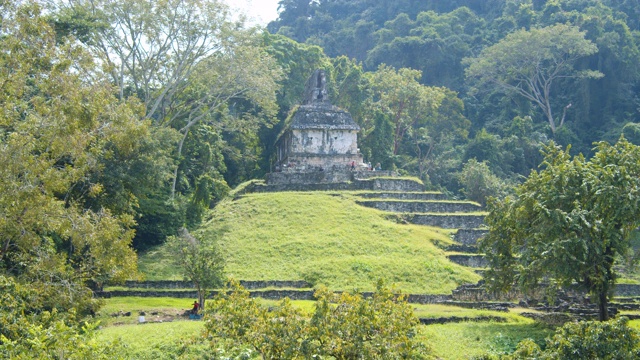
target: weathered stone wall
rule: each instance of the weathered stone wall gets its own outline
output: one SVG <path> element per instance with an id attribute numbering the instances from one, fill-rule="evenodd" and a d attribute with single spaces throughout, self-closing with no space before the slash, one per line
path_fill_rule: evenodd
<path id="1" fill-rule="evenodd" d="M 471 305 L 458 305 L 478 308 L 483 302 L 508 301 L 521 300 L 529 297 L 516 290 L 505 293 L 489 293 L 479 284 L 469 284 L 460 286 L 449 295 L 437 295 L 407 294 L 408 303 L 427 304 L 437 303 L 452 304 L 452 301 L 475 302 Z M 97 297 L 117 297 L 126 296 L 151 297 L 197 298 L 196 290 L 158 291 L 127 290 L 123 291 L 112 291 L 96 292 Z M 288 297 L 293 300 L 313 300 L 314 290 L 289 290 L 285 289 L 267 290 L 254 290 L 249 291 L 252 297 L 259 297 L 276 300 Z M 615 290 L 615 296 L 629 297 L 634 296 L 640 296 L 640 285 L 619 284 Z M 585 293 L 568 290 L 564 295 L 577 298 L 585 297 Z M 286 282 L 282 283 L 288 287 L 309 285 L 303 282 Z M 542 299 L 544 295 L 544 290 L 542 286 L 533 297 Z M 268 285 L 273 288 L 270 281 L 263 285 L 258 282 L 250 282 L 257 286 Z M 371 296 L 372 293 L 366 292 L 362 296 Z M 211 297 L 215 296 L 217 292 L 213 290 Z"/>
<path id="2" fill-rule="evenodd" d="M 464 212 L 471 212 L 480 211 L 481 209 L 479 204 L 464 202 L 442 201 L 408 201 L 386 200 L 371 200 L 369 201 L 358 201 L 358 204 L 369 207 L 375 208 L 384 211 L 407 213 L 424 213 L 439 212 L 443 213 Z"/>
<path id="3" fill-rule="evenodd" d="M 351 174 L 347 171 L 315 171 L 311 172 L 279 172 L 267 174 L 266 179 L 267 184 L 272 185 L 306 184 L 344 183 L 350 182 L 352 178 Z"/>
<path id="4" fill-rule="evenodd" d="M 407 179 L 399 179 L 379 178 L 375 178 L 369 181 L 373 182 L 371 190 L 382 191 L 400 191 L 405 192 L 420 191 L 424 191 L 424 185 L 420 183 L 413 180 Z"/>
<path id="5" fill-rule="evenodd" d="M 189 281 L 182 281 L 162 280 L 157 281 L 126 281 L 124 286 L 130 288 L 155 289 L 194 289 L 193 283 Z"/>
<path id="6" fill-rule="evenodd" d="M 255 192 L 271 192 L 294 191 L 340 191 L 345 190 L 350 191 L 365 190 L 388 191 L 408 191 L 406 192 L 420 191 L 424 188 L 421 183 L 409 179 L 377 178 L 361 180 L 354 180 L 350 182 L 304 182 L 308 179 L 313 179 L 315 176 L 320 177 L 324 176 L 323 172 L 310 172 L 308 173 L 276 173 L 268 175 L 266 185 L 256 184 L 250 184 L 245 191 L 246 193 Z M 348 175 L 350 172 L 344 172 Z M 292 177 L 292 179 L 287 178 Z"/>
<path id="7" fill-rule="evenodd" d="M 508 321 L 506 318 L 497 316 L 486 316 L 482 315 L 484 316 L 470 317 L 466 316 L 462 317 L 454 316 L 450 316 L 434 318 L 419 318 L 420 323 L 423 325 L 446 324 L 449 323 L 472 322 L 494 322 L 503 323 Z"/>
<path id="8" fill-rule="evenodd" d="M 288 157 L 284 158 L 281 164 L 277 165 L 276 170 L 280 172 L 291 172 L 328 171 L 340 171 L 351 170 L 351 164 L 354 163 L 357 168 L 362 168 L 363 159 L 361 154 L 338 154 L 334 155 L 320 154 L 307 154 L 291 153 Z"/>
<path id="9" fill-rule="evenodd" d="M 407 297 L 407 302 L 417 304 L 434 304 L 452 300 L 452 295 L 430 295 L 408 294 Z"/>
<path id="10" fill-rule="evenodd" d="M 194 290 L 172 291 L 161 291 L 157 290 L 153 291 L 131 290 L 110 290 L 106 291 L 94 292 L 94 296 L 102 298 L 123 297 L 158 297 L 181 298 L 197 298 L 197 292 Z"/>
<path id="11" fill-rule="evenodd" d="M 483 288 L 481 286 L 468 284 L 470 285 L 464 285 L 459 287 L 452 292 L 452 298 L 456 301 L 473 302 L 496 301 L 501 301 L 518 300 L 524 297 L 520 291 L 512 291 L 505 293 L 496 293 L 488 292 Z"/>
<path id="12" fill-rule="evenodd" d="M 278 280 L 256 281 L 247 281 L 243 280 L 239 282 L 244 288 L 249 289 L 260 289 L 272 287 L 279 288 L 312 288 L 311 284 L 303 280 Z"/>
<path id="13" fill-rule="evenodd" d="M 324 154 L 357 154 L 357 130 L 331 129 L 293 129 L 292 134 L 291 153 Z"/>
<path id="14" fill-rule="evenodd" d="M 443 193 L 429 192 L 391 192 L 387 193 L 364 193 L 359 195 L 360 197 L 365 198 L 397 199 L 400 200 L 421 200 L 425 201 L 434 200 L 447 200 L 447 196 Z"/>
<path id="15" fill-rule="evenodd" d="M 471 215 L 455 214 L 443 215 L 435 214 L 431 215 L 415 214 L 409 214 L 402 217 L 407 221 L 414 224 L 432 226 L 450 229 L 471 229 L 480 227 L 484 225 L 484 215 Z"/>
<path id="16" fill-rule="evenodd" d="M 487 268 L 488 264 L 487 260 L 482 255 L 466 254 L 459 254 L 457 255 L 449 255 L 447 256 L 449 260 L 460 265 L 473 268 Z"/>
<path id="17" fill-rule="evenodd" d="M 378 171 L 370 170 L 360 170 L 356 169 L 356 171 L 352 172 L 354 180 L 364 180 L 373 178 L 378 177 L 395 177 L 398 175 L 393 171 L 386 171 L 382 170 Z"/>
<path id="18" fill-rule="evenodd" d="M 341 191 L 368 190 L 368 184 L 361 182 L 346 182 L 344 183 L 328 183 L 306 184 L 279 184 L 259 186 L 251 187 L 253 188 L 246 193 L 256 192 L 254 193 L 276 192 L 297 191 Z"/>
<path id="19" fill-rule="evenodd" d="M 502 301 L 511 300 L 534 299 L 544 299 L 546 294 L 545 285 L 540 285 L 540 287 L 532 293 L 526 295 L 515 288 L 507 293 L 496 293 L 488 292 L 483 286 L 483 281 L 478 284 L 469 284 L 460 286 L 452 292 L 453 299 L 457 301 L 471 301 L 475 302 L 484 301 Z M 640 296 L 640 285 L 630 284 L 617 284 L 614 290 L 614 296 L 619 297 L 629 297 Z M 574 299 L 589 299 L 588 295 L 583 291 L 573 288 L 563 289 L 557 298 L 573 299 L 577 302 L 581 302 Z"/>
<path id="20" fill-rule="evenodd" d="M 105 298 L 130 296 L 131 297 L 161 297 L 184 298 L 197 298 L 197 291 L 138 291 L 129 290 L 125 291 L 111 291 L 97 292 L 96 296 Z M 278 300 L 286 298 L 293 300 L 315 300 L 314 294 L 315 290 L 252 290 L 249 295 L 254 298 L 260 298 L 274 300 Z M 407 296 L 407 302 L 418 304 L 434 304 L 452 300 L 452 295 L 431 295 L 411 294 Z M 365 297 L 371 297 L 373 293 L 369 292 L 365 292 L 361 294 Z M 219 293 L 213 290 L 208 298 L 212 298 Z"/>
<path id="21" fill-rule="evenodd" d="M 640 285 L 636 284 L 617 284 L 614 290 L 615 295 L 618 296 L 623 297 L 627 297 L 640 296 Z"/>
<path id="22" fill-rule="evenodd" d="M 95 295 L 98 297 L 108 298 L 115 297 L 159 297 L 182 298 L 197 298 L 197 293 L 195 290 L 173 291 L 146 291 L 124 290 L 115 290 L 111 291 L 96 292 Z M 253 290 L 249 293 L 251 297 L 257 297 L 266 299 L 277 300 L 287 297 L 293 300 L 314 300 L 314 290 Z M 220 292 L 212 290 L 208 298 L 212 298 Z"/>
<path id="23" fill-rule="evenodd" d="M 454 240 L 464 245 L 475 246 L 477 245 L 477 240 L 484 236 L 488 233 L 488 230 L 480 229 L 460 229 L 455 235 Z"/>
<path id="24" fill-rule="evenodd" d="M 130 288 L 153 289 L 193 289 L 195 288 L 192 282 L 188 281 L 177 281 L 162 280 L 158 281 L 126 281 L 124 286 Z M 303 280 L 280 280 L 258 281 L 247 281 L 243 280 L 239 282 L 245 289 L 261 289 L 273 287 L 274 288 L 311 288 L 312 286 L 307 282 Z"/>
<path id="25" fill-rule="evenodd" d="M 256 297 L 265 299 L 274 300 L 278 300 L 288 298 L 292 300 L 315 300 L 314 296 L 315 290 L 309 290 L 305 291 L 303 290 L 255 290 L 250 292 L 250 296 L 256 298 Z"/>

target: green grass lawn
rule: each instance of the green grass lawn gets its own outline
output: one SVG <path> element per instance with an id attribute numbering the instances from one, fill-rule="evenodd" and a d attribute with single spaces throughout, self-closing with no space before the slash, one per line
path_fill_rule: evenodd
<path id="1" fill-rule="evenodd" d="M 544 339 L 552 335 L 554 331 L 544 326 L 539 325 L 528 319 L 522 318 L 518 320 L 512 320 L 506 323 L 488 322 L 470 322 L 423 326 L 419 326 L 418 339 L 429 346 L 432 355 L 441 359 L 468 359 L 485 354 L 491 354 L 495 355 L 512 353 L 520 341 L 529 337 L 540 344 L 544 344 Z"/>
<path id="2" fill-rule="evenodd" d="M 498 317 L 503 318 L 508 321 L 514 320 L 519 321 L 523 319 L 517 312 L 507 312 L 488 310 L 481 310 L 471 309 L 448 305 L 438 304 L 411 304 L 417 317 L 422 318 L 460 317 L 474 318 L 483 317 Z"/>
<path id="3" fill-rule="evenodd" d="M 461 284 L 476 282 L 481 278 L 472 271 L 449 261 L 442 250 L 433 243 L 452 243 L 447 231 L 423 226 L 399 224 L 386 219 L 384 212 L 356 205 L 354 194 L 330 192 L 296 193 L 281 193 L 251 194 L 234 201 L 226 201 L 218 205 L 211 213 L 201 229 L 195 232 L 201 239 L 218 240 L 227 258 L 226 270 L 229 276 L 244 280 L 306 280 L 314 285 L 323 284 L 334 290 L 373 290 L 377 279 L 384 279 L 406 293 L 447 294 Z M 171 254 L 161 247 L 140 256 L 140 269 L 148 279 L 170 279 L 181 278 L 171 263 Z"/>
<path id="4" fill-rule="evenodd" d="M 441 359 L 466 359 L 488 353 L 499 354 L 512 352 L 519 341 L 526 338 L 533 338 L 536 342 L 543 343 L 544 338 L 551 335 L 553 331 L 530 320 L 519 316 L 517 311 L 507 313 L 492 311 L 467 309 L 453 306 L 439 305 L 412 305 L 418 317 L 443 317 L 451 316 L 475 318 L 481 316 L 495 316 L 504 317 L 506 322 L 469 322 L 438 325 L 418 326 L 417 340 L 427 345 L 433 355 Z M 102 315 L 122 311 L 136 312 L 129 323 L 116 325 L 112 322 L 103 323 L 102 329 L 97 332 L 96 340 L 103 343 L 119 342 L 125 346 L 127 359 L 151 359 L 156 360 L 173 358 L 176 352 L 181 348 L 181 344 L 190 343 L 188 351 L 212 351 L 205 343 L 192 340 L 200 338 L 204 323 L 200 321 L 173 321 L 169 322 L 137 324 L 137 311 L 141 310 L 149 313 L 153 311 L 178 312 L 185 308 L 186 299 L 125 297 L 107 299 L 105 307 L 101 311 Z M 307 313 L 312 313 L 316 304 L 312 301 L 293 301 L 292 304 Z M 259 299 L 264 306 L 275 306 L 279 301 L 265 300 Z M 632 321 L 632 326 L 638 326 L 636 321 Z M 147 319 L 153 321 L 152 316 Z"/>
<path id="5" fill-rule="evenodd" d="M 100 326 L 126 325 L 133 325 L 138 323 L 138 316 L 141 311 L 145 312 L 145 320 L 149 322 L 172 319 L 190 308 L 195 299 L 184 299 L 164 297 L 115 297 L 106 300 L 105 304 L 97 314 L 96 319 L 100 322 Z M 111 316 L 114 314 L 121 314 L 131 312 L 131 316 Z M 158 315 L 151 315 L 155 312 Z"/>
<path id="6" fill-rule="evenodd" d="M 128 325 L 112 326 L 104 328 L 98 331 L 96 337 L 96 341 L 104 343 L 120 343 L 126 347 L 126 359 L 170 359 L 178 347 L 180 343 L 201 336 L 204 326 L 203 321 L 173 321 L 175 322 L 154 323 L 150 323 L 135 325 Z"/>
<path id="7" fill-rule="evenodd" d="M 417 336 L 419 341 L 427 345 L 431 354 L 440 359 L 467 359 L 485 354 L 504 354 L 513 352 L 519 341 L 530 337 L 542 345 L 544 338 L 552 335 L 553 331 L 547 328 L 523 319 L 519 321 L 510 321 L 506 323 L 484 322 L 479 323 L 471 322 L 438 325 L 418 326 Z M 174 322 L 138 325 L 113 326 L 98 331 L 96 339 L 100 342 L 108 342 L 119 341 L 127 347 L 127 356 L 132 359 L 164 359 L 166 354 L 176 350 L 177 344 L 200 336 L 203 329 L 203 321 L 178 321 Z"/>
<path id="8" fill-rule="evenodd" d="M 174 265 L 174 255 L 169 253 L 165 246 L 157 246 L 138 254 L 138 269 L 144 280 L 184 280 L 179 268 Z"/>
<path id="9" fill-rule="evenodd" d="M 635 329 L 640 331 L 640 320 L 630 320 L 629 322 L 629 326 Z"/>

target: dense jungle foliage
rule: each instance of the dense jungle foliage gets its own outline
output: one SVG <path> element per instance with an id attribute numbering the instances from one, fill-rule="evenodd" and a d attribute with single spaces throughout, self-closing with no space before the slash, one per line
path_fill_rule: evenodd
<path id="1" fill-rule="evenodd" d="M 408 68 L 421 71 L 418 81 L 423 86 L 447 87 L 461 102 L 459 113 L 470 121 L 468 138 L 457 136 L 434 155 L 431 183 L 457 193 L 460 187 L 454 178 L 444 174 L 458 172 L 462 164 L 471 158 L 488 162 L 490 169 L 504 180 L 526 174 L 540 162 L 538 146 L 551 139 L 565 146 L 571 143 L 573 152 L 590 154 L 593 141 L 615 141 L 623 131 L 628 139 L 637 143 L 635 123 L 639 121 L 639 75 L 640 53 L 638 49 L 640 6 L 636 1 L 610 0 L 520 0 L 400 1 L 288 0 L 280 2 L 281 17 L 267 26 L 270 31 L 309 45 L 318 45 L 331 58 L 348 57 L 365 72 L 376 72 L 382 64 L 399 69 Z M 555 111 L 550 116 L 559 124 L 564 117 L 564 123 L 555 130 L 537 96 L 530 96 L 527 80 L 539 75 L 546 76 L 543 80 L 551 82 L 550 73 L 533 74 L 527 66 L 522 78 L 499 78 L 509 71 L 510 64 L 518 66 L 534 61 L 547 70 L 554 70 L 551 59 L 566 61 L 551 86 L 534 89 L 543 95 L 547 92 L 543 107 Z M 582 46 L 581 55 L 572 59 L 565 56 L 572 50 L 567 48 L 563 54 L 541 54 L 550 49 L 541 42 L 524 41 L 529 33 L 538 40 L 548 28 L 566 24 L 574 29 L 569 33 L 552 32 L 549 44 L 558 44 L 560 50 L 571 36 L 580 35 L 574 38 L 574 46 Z M 392 158 L 398 152 L 390 151 L 385 161 L 394 161 L 398 167 L 419 174 L 407 159 Z M 415 145 L 401 150 L 401 154 L 420 162 Z M 358 121 L 383 121 L 375 116 L 363 117 L 356 111 Z M 373 149 L 364 130 L 363 152 Z M 347 102 L 339 104 L 355 111 Z M 519 60 L 509 56 L 521 53 Z M 536 52 L 541 58 L 530 58 Z M 385 127 L 379 125 L 376 134 Z M 495 64 L 485 61 L 492 58 Z"/>

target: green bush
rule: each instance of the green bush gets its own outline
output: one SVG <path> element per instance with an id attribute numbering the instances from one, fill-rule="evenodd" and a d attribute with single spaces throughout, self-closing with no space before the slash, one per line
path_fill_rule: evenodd
<path id="1" fill-rule="evenodd" d="M 513 354 L 504 358 L 511 360 L 526 359 L 563 359 L 567 360 L 598 359 L 608 360 L 618 359 L 622 360 L 640 358 L 640 333 L 628 326 L 628 319 L 623 317 L 605 322 L 591 321 L 572 323 L 568 323 L 557 330 L 555 335 L 546 341 L 546 350 L 541 350 L 539 346 L 530 340 L 523 340 Z"/>
<path id="2" fill-rule="evenodd" d="M 365 298 L 361 295 L 347 293 L 335 294 L 324 288 L 318 290 L 315 295 L 317 299 L 315 310 L 310 316 L 292 306 L 288 299 L 283 300 L 277 307 L 266 309 L 262 307 L 237 283 L 233 282 L 228 293 L 222 293 L 215 298 L 205 316 L 205 326 L 208 336 L 213 337 L 212 346 L 219 346 L 223 339 L 232 347 L 231 351 L 251 349 L 266 359 L 326 358 L 344 359 L 395 359 L 404 358 L 419 359 L 425 357 L 426 349 L 414 340 L 415 328 L 418 323 L 412 309 L 406 302 L 403 296 L 396 296 L 380 282 L 376 291 L 370 298 Z"/>
<path id="3" fill-rule="evenodd" d="M 38 304 L 43 294 L 36 288 L 32 286 L 19 284 L 11 278 L 0 275 L 0 358 L 5 359 L 113 359 L 121 358 L 122 347 L 117 344 L 98 344 L 93 337 L 95 325 L 78 322 L 73 308 L 63 313 L 54 308 L 52 311 L 43 311 L 33 307 L 33 303 Z"/>
<path id="4" fill-rule="evenodd" d="M 460 183 L 463 187 L 461 190 L 468 200 L 475 201 L 485 206 L 488 197 L 503 197 L 507 192 L 508 185 L 494 174 L 489 167 L 486 161 L 480 162 L 473 158 L 465 163 L 462 170 L 458 175 Z"/>

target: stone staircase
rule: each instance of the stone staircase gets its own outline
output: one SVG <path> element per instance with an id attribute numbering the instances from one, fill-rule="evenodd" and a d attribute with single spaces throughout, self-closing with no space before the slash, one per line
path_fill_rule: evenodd
<path id="1" fill-rule="evenodd" d="M 457 255 L 449 255 L 448 257 L 451 261 L 459 264 L 477 269 L 486 268 L 488 265 L 486 260 L 483 255 L 478 254 L 477 241 L 489 232 L 488 230 L 480 228 L 468 229 L 463 228 L 458 230 L 454 236 L 454 240 L 459 244 L 448 246 L 446 249 L 447 251 L 461 253 Z"/>
<path id="2" fill-rule="evenodd" d="M 406 213 L 464 213 L 482 211 L 479 205 L 474 203 L 461 201 L 429 200 L 390 200 L 386 199 L 382 200 L 374 200 L 358 201 L 359 204 L 365 206 L 375 208 L 384 211 Z"/>
<path id="3" fill-rule="evenodd" d="M 448 200 L 445 194 L 434 192 L 398 191 L 387 191 L 382 190 L 357 194 L 363 199 L 356 202 L 360 205 L 376 209 L 390 213 L 388 217 L 401 222 L 458 230 L 454 234 L 455 244 L 444 247 L 446 251 L 452 253 L 448 255 L 449 260 L 463 266 L 469 267 L 479 271 L 487 266 L 486 260 L 478 251 L 476 244 L 478 239 L 485 235 L 488 231 L 484 227 L 484 213 L 482 207 L 477 202 Z"/>

